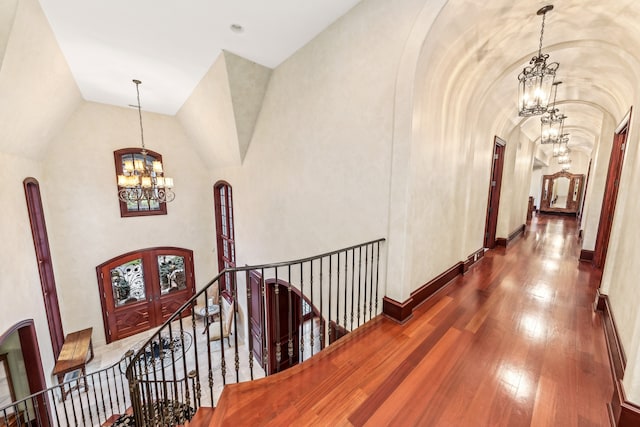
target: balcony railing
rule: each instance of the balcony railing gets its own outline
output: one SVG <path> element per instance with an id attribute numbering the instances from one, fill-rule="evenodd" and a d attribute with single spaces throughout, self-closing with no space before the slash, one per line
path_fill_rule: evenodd
<path id="1" fill-rule="evenodd" d="M 111 419 L 115 419 L 126 412 L 131 406 L 128 384 L 124 375 L 125 371 L 134 353 L 129 351 L 121 360 L 106 368 L 83 376 L 78 376 L 60 384 L 26 397 L 10 404 L 0 409 L 0 426 L 65 426 L 69 427 L 82 426 L 99 426 Z"/>
<path id="2" fill-rule="evenodd" d="M 184 424 L 200 406 L 214 407 L 225 384 L 251 380 L 276 373 L 307 359 L 329 344 L 378 315 L 381 309 L 380 266 L 382 238 L 313 257 L 287 262 L 266 265 L 239 267 L 224 270 L 179 309 L 141 347 L 133 357 L 125 373 L 129 381 L 133 411 L 137 426 L 168 426 Z"/>
<path id="3" fill-rule="evenodd" d="M 97 372 L 79 376 L 0 408 L 0 425 L 33 426 L 95 426 L 110 425 L 120 417 L 133 417 L 137 426 L 171 426 L 183 424 L 192 417 L 199 406 L 214 407 L 225 384 L 251 380 L 276 373 L 311 357 L 327 345 L 360 326 L 380 313 L 382 296 L 380 263 L 383 238 L 313 257 L 282 263 L 225 269 L 179 309 L 136 351 L 130 351 L 118 362 Z"/>

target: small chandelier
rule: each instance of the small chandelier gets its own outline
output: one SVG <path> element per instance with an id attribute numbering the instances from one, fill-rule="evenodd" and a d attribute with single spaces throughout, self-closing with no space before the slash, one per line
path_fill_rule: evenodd
<path id="1" fill-rule="evenodd" d="M 136 86 L 137 98 L 137 107 L 139 115 L 141 142 L 142 148 L 139 154 L 135 154 L 131 160 L 124 160 L 122 168 L 124 173 L 118 176 L 118 192 L 120 200 L 124 202 L 138 202 L 145 201 L 149 202 L 154 201 L 160 203 L 167 203 L 174 200 L 176 194 L 172 191 L 173 185 L 173 178 L 164 176 L 162 162 L 150 156 L 145 148 L 140 99 L 139 88 L 141 81 L 133 79 Z"/>
<path id="2" fill-rule="evenodd" d="M 557 90 L 557 86 L 563 82 L 554 82 L 553 85 L 555 87 L 554 96 L 552 107 L 548 109 L 547 114 L 541 117 L 541 144 L 555 144 L 560 142 L 562 135 L 565 115 L 559 113 L 559 110 L 555 108 Z"/>
<path id="3" fill-rule="evenodd" d="M 547 64 L 548 54 L 542 54 L 542 45 L 546 13 L 553 9 L 553 5 L 546 5 L 537 11 L 537 15 L 542 15 L 542 24 L 540 38 L 538 55 L 532 58 L 529 63 L 518 76 L 519 84 L 519 116 L 526 117 L 543 114 L 547 111 L 552 86 L 559 64 L 555 62 Z"/>
<path id="4" fill-rule="evenodd" d="M 562 134 L 562 135 L 559 142 L 553 144 L 553 157 L 557 157 L 568 154 L 569 151 L 568 146 L 568 142 L 569 140 L 568 135 L 570 134 Z"/>

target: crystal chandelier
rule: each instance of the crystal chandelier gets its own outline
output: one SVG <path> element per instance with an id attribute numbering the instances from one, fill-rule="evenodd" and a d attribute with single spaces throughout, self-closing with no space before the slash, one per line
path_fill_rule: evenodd
<path id="1" fill-rule="evenodd" d="M 553 85 L 555 89 L 554 94 L 554 98 L 552 106 L 542 118 L 541 116 L 541 144 L 554 144 L 559 143 L 562 137 L 563 127 L 566 116 L 560 113 L 555 107 L 557 92 L 557 86 L 563 82 L 554 82 Z"/>
<path id="2" fill-rule="evenodd" d="M 172 191 L 173 185 L 173 179 L 164 175 L 162 162 L 150 156 L 145 148 L 140 99 L 139 88 L 141 81 L 134 79 L 137 95 L 137 107 L 139 115 L 141 142 L 142 148 L 139 154 L 137 153 L 133 156 L 131 160 L 124 160 L 122 167 L 124 173 L 118 176 L 118 191 L 120 200 L 124 202 L 138 202 L 145 201 L 149 202 L 154 201 L 160 203 L 167 203 L 174 200 L 176 194 Z"/>
<path id="3" fill-rule="evenodd" d="M 559 64 L 555 62 L 547 64 L 548 54 L 542 54 L 542 45 L 546 13 L 553 9 L 553 5 L 546 5 L 537 11 L 537 15 L 542 15 L 542 23 L 539 46 L 538 55 L 532 58 L 529 63 L 518 76 L 519 84 L 519 116 L 526 117 L 543 114 L 547 111 L 552 86 Z"/>

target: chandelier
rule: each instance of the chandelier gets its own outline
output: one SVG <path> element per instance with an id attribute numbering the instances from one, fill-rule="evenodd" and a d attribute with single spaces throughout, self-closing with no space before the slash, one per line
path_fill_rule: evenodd
<path id="1" fill-rule="evenodd" d="M 541 116 L 541 144 L 555 144 L 561 142 L 565 115 L 561 114 L 555 107 L 557 92 L 557 86 L 563 82 L 554 82 L 553 85 L 555 89 L 554 94 L 554 98 L 552 106 L 542 118 Z"/>
<path id="2" fill-rule="evenodd" d="M 568 133 L 564 133 L 561 137 L 559 141 L 553 145 L 553 157 L 557 157 L 568 154 L 569 149 L 568 148 L 568 142 L 569 140 Z"/>
<path id="3" fill-rule="evenodd" d="M 519 116 L 526 117 L 543 114 L 547 111 L 552 86 L 559 64 L 555 62 L 547 64 L 548 54 L 542 54 L 542 45 L 546 13 L 553 9 L 553 5 L 546 5 L 537 11 L 537 15 L 542 15 L 542 23 L 539 46 L 538 55 L 532 58 L 529 63 L 518 76 L 519 84 Z"/>
<path id="4" fill-rule="evenodd" d="M 142 148 L 139 153 L 134 154 L 131 160 L 124 160 L 122 167 L 124 173 L 118 176 L 118 192 L 120 200 L 124 202 L 131 202 L 135 203 L 144 201 L 149 202 L 167 203 L 174 200 L 176 194 L 172 191 L 173 185 L 173 179 L 164 175 L 162 162 L 149 155 L 145 147 L 142 120 L 139 86 L 142 81 L 134 79 L 133 82 L 136 86 L 137 98 L 137 107 L 139 115 L 141 142 Z"/>

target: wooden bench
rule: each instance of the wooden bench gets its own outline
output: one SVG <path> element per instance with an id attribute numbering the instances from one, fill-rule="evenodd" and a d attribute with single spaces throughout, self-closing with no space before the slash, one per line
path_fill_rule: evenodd
<path id="1" fill-rule="evenodd" d="M 92 336 L 92 328 L 88 328 L 83 330 L 71 333 L 67 335 L 55 365 L 52 373 L 57 376 L 58 384 L 63 384 L 65 375 L 66 374 L 80 369 L 82 376 L 86 375 L 85 367 L 87 363 L 93 359 L 94 355 L 91 336 Z M 65 386 L 61 386 L 62 400 L 66 400 L 66 395 L 72 390 L 70 385 L 69 390 L 65 390 Z M 84 380 L 85 391 L 87 388 L 86 377 Z M 86 357 L 90 354 L 89 358 Z"/>

